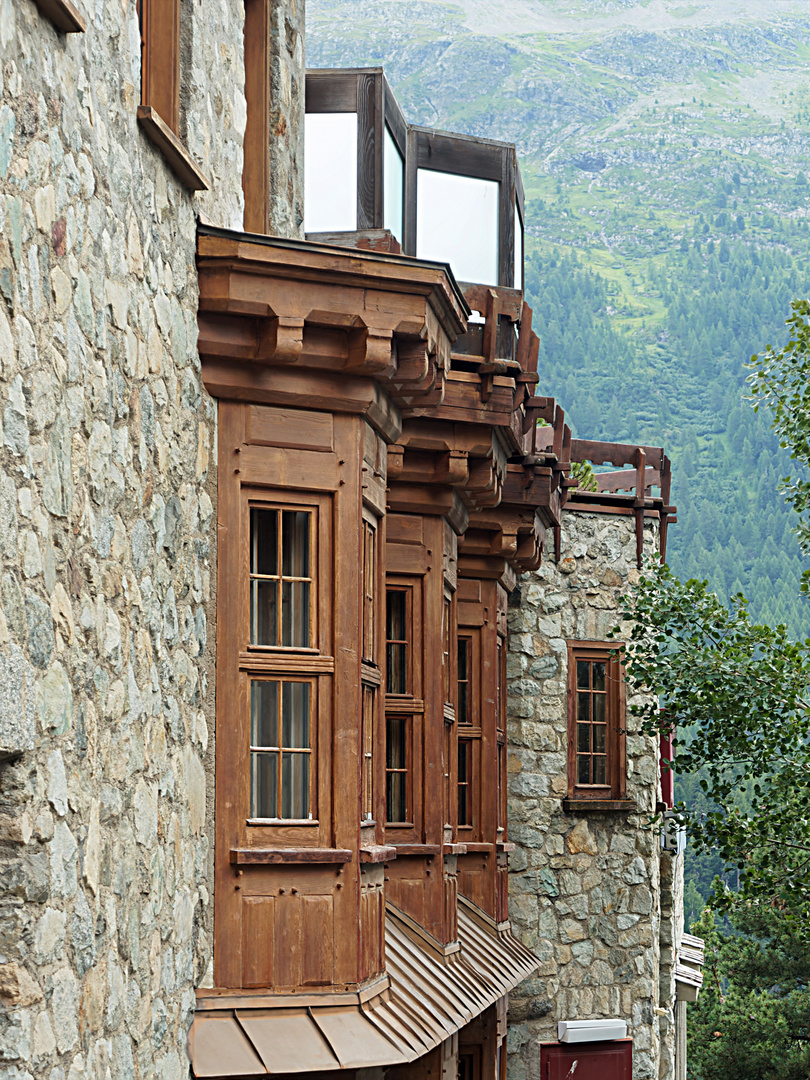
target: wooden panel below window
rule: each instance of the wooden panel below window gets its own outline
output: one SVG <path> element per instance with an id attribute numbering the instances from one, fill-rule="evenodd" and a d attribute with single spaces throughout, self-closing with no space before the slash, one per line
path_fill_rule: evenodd
<path id="1" fill-rule="evenodd" d="M 268 987 L 273 985 L 274 975 L 274 908 L 275 898 L 267 896 L 245 898 L 242 922 L 242 972 L 243 986 L 250 988 Z"/>
<path id="2" fill-rule="evenodd" d="M 359 978 L 364 981 L 382 971 L 383 959 L 384 913 L 385 896 L 381 883 L 379 886 L 365 887 L 361 890 L 360 919 L 361 952 Z"/>

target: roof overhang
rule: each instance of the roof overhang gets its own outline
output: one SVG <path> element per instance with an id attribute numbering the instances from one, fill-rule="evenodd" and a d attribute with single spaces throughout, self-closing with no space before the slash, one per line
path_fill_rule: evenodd
<path id="1" fill-rule="evenodd" d="M 194 1078 L 215 1080 L 390 1066 L 414 1061 L 445 1041 L 535 971 L 538 961 L 512 934 L 508 924 L 499 925 L 465 898 L 459 897 L 458 919 L 460 948 L 448 957 L 412 931 L 410 919 L 388 904 L 385 941 L 388 984 L 374 997 L 336 1004 L 326 994 L 318 996 L 322 1003 L 274 1006 L 264 996 L 259 1007 L 249 1007 L 244 996 L 227 1008 L 228 998 L 206 999 L 205 1007 L 197 1011 L 188 1042 Z"/>

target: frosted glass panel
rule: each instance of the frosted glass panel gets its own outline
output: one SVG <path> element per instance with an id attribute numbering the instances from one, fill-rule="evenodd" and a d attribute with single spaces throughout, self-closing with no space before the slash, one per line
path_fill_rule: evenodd
<path id="1" fill-rule="evenodd" d="M 514 216 L 515 222 L 515 242 L 514 247 L 515 259 L 514 280 L 513 287 L 521 290 L 523 282 L 523 261 L 524 257 L 523 244 L 523 235 L 520 214 L 516 203 Z"/>
<path id="2" fill-rule="evenodd" d="M 305 117 L 305 232 L 355 231 L 357 227 L 357 113 L 307 113 Z"/>
<path id="3" fill-rule="evenodd" d="M 403 207 L 404 161 L 387 125 L 384 132 L 384 228 L 389 230 L 401 244 L 403 240 Z"/>
<path id="4" fill-rule="evenodd" d="M 491 285 L 498 285 L 498 259 L 499 237 L 498 221 L 499 183 L 492 181 L 419 168 L 417 179 L 417 257 L 450 263 L 456 278 L 462 281 Z"/>

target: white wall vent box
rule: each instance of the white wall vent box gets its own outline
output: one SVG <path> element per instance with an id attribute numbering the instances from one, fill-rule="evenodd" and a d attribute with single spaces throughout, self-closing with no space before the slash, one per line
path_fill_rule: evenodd
<path id="1" fill-rule="evenodd" d="M 558 1022 L 558 1038 L 560 1042 L 569 1044 L 623 1039 L 627 1037 L 627 1026 L 625 1021 L 618 1019 L 598 1019 L 596 1020 L 571 1020 Z"/>

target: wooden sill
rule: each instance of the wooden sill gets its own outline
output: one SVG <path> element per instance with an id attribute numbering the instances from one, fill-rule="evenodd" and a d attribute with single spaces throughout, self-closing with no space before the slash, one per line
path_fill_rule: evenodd
<path id="1" fill-rule="evenodd" d="M 360 848 L 360 862 L 363 864 L 371 864 L 390 861 L 396 859 L 397 853 L 397 848 L 392 845 L 372 845 Z"/>
<path id="2" fill-rule="evenodd" d="M 511 842 L 498 842 L 496 845 L 497 851 L 500 853 L 509 853 L 514 852 L 515 848 L 515 844 Z"/>
<path id="3" fill-rule="evenodd" d="M 348 849 L 302 848 L 253 848 L 249 849 L 230 849 L 230 863 L 236 865 L 304 864 L 328 864 L 347 863 L 352 861 L 353 853 Z"/>
<path id="4" fill-rule="evenodd" d="M 40 10 L 54 25 L 58 29 L 65 33 L 82 33 L 86 31 L 86 21 L 75 5 L 68 0 L 33 0 Z"/>
<path id="5" fill-rule="evenodd" d="M 495 845 L 491 843 L 481 842 L 470 842 L 462 840 L 462 842 L 466 848 L 466 853 L 469 854 L 475 853 L 490 854 L 494 851 Z"/>
<path id="6" fill-rule="evenodd" d="M 148 106 L 138 106 L 137 119 L 147 137 L 158 149 L 183 185 L 193 191 L 209 190 L 209 181 L 200 170 L 176 135 L 152 107 Z"/>
<path id="7" fill-rule="evenodd" d="M 404 844 L 394 843 L 398 855 L 420 855 L 429 857 L 439 855 L 442 851 L 442 845 L 423 844 L 413 843 L 415 844 L 405 843 Z"/>
<path id="8" fill-rule="evenodd" d="M 564 798 L 563 803 L 563 808 L 566 812 L 579 814 L 598 811 L 637 812 L 638 808 L 634 800 L 622 799 L 590 799 Z"/>
<path id="9" fill-rule="evenodd" d="M 446 855 L 457 856 L 466 854 L 468 849 L 466 843 L 445 843 L 443 846 L 443 853 Z"/>

